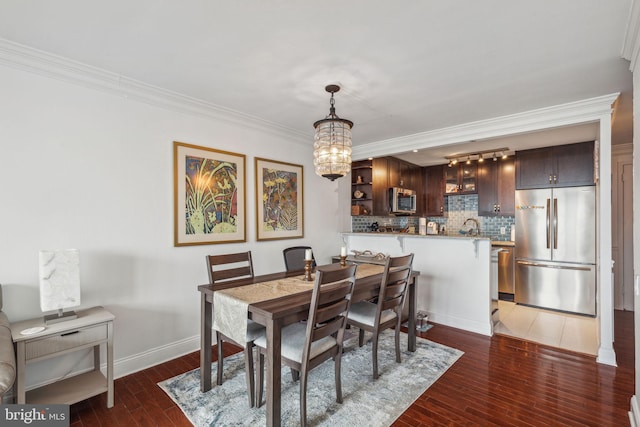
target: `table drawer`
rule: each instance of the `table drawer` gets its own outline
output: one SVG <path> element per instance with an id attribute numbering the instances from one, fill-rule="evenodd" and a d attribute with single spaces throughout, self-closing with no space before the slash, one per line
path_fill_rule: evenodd
<path id="1" fill-rule="evenodd" d="M 93 343 L 98 343 L 107 339 L 108 335 L 108 328 L 107 323 L 95 326 L 89 327 L 76 330 L 57 335 L 47 337 L 37 340 L 27 342 L 25 348 L 26 356 L 26 360 L 29 360 L 56 353 Z"/>

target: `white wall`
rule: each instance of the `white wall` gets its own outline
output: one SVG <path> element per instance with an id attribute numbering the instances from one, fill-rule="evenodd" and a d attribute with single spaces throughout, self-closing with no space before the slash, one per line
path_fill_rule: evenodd
<path id="1" fill-rule="evenodd" d="M 199 336 L 199 294 L 196 287 L 208 281 L 204 259 L 206 254 L 251 250 L 257 275 L 284 269 L 281 250 L 289 245 L 308 244 L 313 246 L 319 263 L 328 263 L 340 246 L 337 185 L 313 173 L 311 124 L 309 139 L 286 137 L 257 126 L 235 124 L 232 120 L 215 119 L 140 102 L 114 91 L 95 89 L 0 65 L 0 197 L 0 281 L 3 285 L 5 310 L 11 322 L 43 315 L 39 307 L 38 268 L 38 250 L 55 248 L 78 248 L 81 256 L 82 307 L 102 305 L 115 314 L 115 343 L 116 377 L 197 348 Z M 180 247 L 173 247 L 173 161 L 172 144 L 174 140 L 246 154 L 247 243 Z M 304 165 L 304 238 L 256 243 L 255 214 L 254 157 L 262 157 Z M 59 361 L 31 371 L 26 385 L 43 382 L 42 373 L 75 368 L 77 362 Z"/>

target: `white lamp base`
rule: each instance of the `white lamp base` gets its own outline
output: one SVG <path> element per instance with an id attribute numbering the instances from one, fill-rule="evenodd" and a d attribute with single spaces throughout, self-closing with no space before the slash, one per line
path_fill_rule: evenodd
<path id="1" fill-rule="evenodd" d="M 78 317 L 75 311 L 62 312 L 62 310 L 59 310 L 58 313 L 44 316 L 44 324 L 48 325 L 69 320 L 75 319 Z"/>

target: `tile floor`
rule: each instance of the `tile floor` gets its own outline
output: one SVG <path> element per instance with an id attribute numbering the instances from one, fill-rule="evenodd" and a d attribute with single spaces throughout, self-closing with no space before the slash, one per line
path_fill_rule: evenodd
<path id="1" fill-rule="evenodd" d="M 597 332 L 597 324 L 595 318 L 552 311 L 519 305 L 512 302 L 499 301 L 499 321 L 494 329 L 494 333 L 515 337 L 577 352 L 592 355 L 597 355 L 598 347 Z"/>

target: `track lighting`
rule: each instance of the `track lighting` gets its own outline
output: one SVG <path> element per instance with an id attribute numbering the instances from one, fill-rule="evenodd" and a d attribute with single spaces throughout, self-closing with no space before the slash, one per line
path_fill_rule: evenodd
<path id="1" fill-rule="evenodd" d="M 452 167 L 457 164 L 458 160 L 464 160 L 466 156 L 465 164 L 470 165 L 472 160 L 476 160 L 480 163 L 484 161 L 484 157 L 485 155 L 489 156 L 492 155 L 492 160 L 497 162 L 498 156 L 498 152 L 502 159 L 506 159 L 508 157 L 506 153 L 510 149 L 505 147 L 506 148 L 500 148 L 467 153 L 463 153 L 455 154 L 449 156 L 445 156 L 445 159 L 449 160 L 448 166 Z"/>

